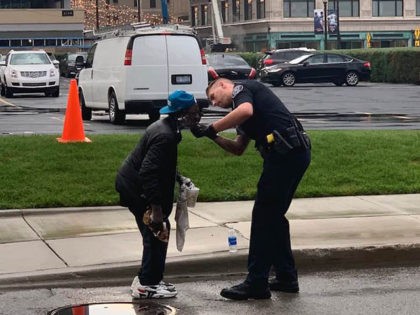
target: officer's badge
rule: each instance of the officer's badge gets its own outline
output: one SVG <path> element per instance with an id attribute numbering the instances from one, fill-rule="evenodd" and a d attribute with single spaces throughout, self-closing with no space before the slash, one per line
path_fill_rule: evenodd
<path id="1" fill-rule="evenodd" d="M 232 94 L 232 98 L 235 98 L 243 89 L 243 85 L 236 85 L 233 90 Z"/>

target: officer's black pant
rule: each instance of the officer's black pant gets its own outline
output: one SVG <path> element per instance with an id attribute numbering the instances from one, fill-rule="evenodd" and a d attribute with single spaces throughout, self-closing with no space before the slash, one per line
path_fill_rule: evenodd
<path id="1" fill-rule="evenodd" d="M 145 209 L 140 210 L 130 208 L 130 210 L 134 215 L 143 240 L 143 251 L 141 267 L 138 273 L 139 280 L 142 285 L 157 285 L 163 278 L 167 253 L 168 243 L 163 242 L 156 238 L 147 226 L 143 222 L 143 216 Z M 168 219 L 165 219 L 169 232 L 170 230 L 170 224 Z"/>
<path id="2" fill-rule="evenodd" d="M 289 227 L 289 223 L 285 215 L 291 203 L 294 194 L 306 170 L 310 163 L 311 155 L 310 150 L 297 149 L 292 151 L 285 155 L 274 152 L 269 153 L 264 157 L 263 171 L 258 183 L 257 194 L 252 214 L 252 218 L 250 244 L 248 262 L 248 271 L 247 282 L 257 286 L 267 287 L 268 278 L 271 267 L 273 266 L 277 277 L 280 281 L 289 282 L 297 280 L 297 273 L 291 248 Z"/>

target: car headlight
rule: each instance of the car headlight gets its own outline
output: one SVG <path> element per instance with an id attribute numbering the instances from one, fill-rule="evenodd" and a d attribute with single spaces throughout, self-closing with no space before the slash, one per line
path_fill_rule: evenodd
<path id="1" fill-rule="evenodd" d="M 273 73 L 282 71 L 282 68 L 276 68 L 272 69 L 268 69 L 267 71 Z"/>
<path id="2" fill-rule="evenodd" d="M 18 78 L 18 71 L 17 71 L 13 69 L 11 69 L 10 74 L 11 77 L 14 78 Z"/>

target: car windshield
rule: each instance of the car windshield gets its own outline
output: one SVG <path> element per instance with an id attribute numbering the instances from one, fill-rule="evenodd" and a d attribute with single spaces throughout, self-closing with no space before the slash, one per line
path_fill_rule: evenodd
<path id="1" fill-rule="evenodd" d="M 213 66 L 246 66 L 248 65 L 246 61 L 239 56 L 234 55 L 222 54 L 220 55 L 208 55 L 208 63 Z"/>
<path id="2" fill-rule="evenodd" d="M 311 56 L 311 54 L 307 54 L 302 56 L 301 56 L 290 61 L 287 63 L 293 64 L 297 64 L 299 63 L 303 60 L 310 56 Z"/>
<path id="3" fill-rule="evenodd" d="M 12 65 L 25 65 L 44 64 L 50 64 L 50 61 L 47 55 L 48 54 L 36 53 L 25 53 L 23 54 L 12 54 L 10 61 L 11 66 Z"/>

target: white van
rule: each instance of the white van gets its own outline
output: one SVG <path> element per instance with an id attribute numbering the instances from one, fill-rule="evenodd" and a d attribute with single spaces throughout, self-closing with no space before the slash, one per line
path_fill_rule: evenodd
<path id="1" fill-rule="evenodd" d="M 195 96 L 201 107 L 208 106 L 205 90 L 208 84 L 205 54 L 200 43 L 191 28 L 174 25 L 163 25 L 161 26 L 146 27 L 132 31 L 126 31 L 98 41 L 90 48 L 85 64 L 85 68 L 81 70 L 78 78 L 79 94 L 83 120 L 90 120 L 92 116 L 92 110 L 105 110 L 109 112 L 109 118 L 112 123 L 117 124 L 123 123 L 127 114 L 134 114 L 147 113 L 152 121 L 159 119 L 159 109 L 167 104 L 168 95 L 173 91 L 178 89 L 188 91 Z"/>

